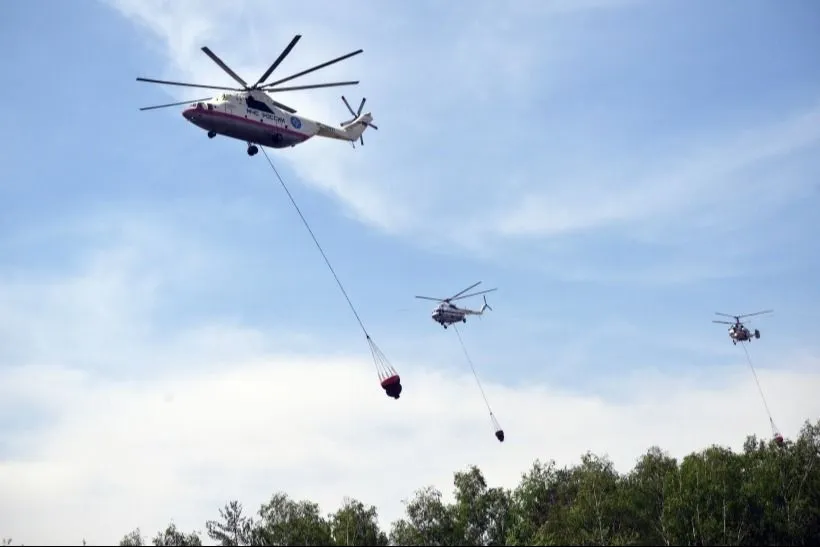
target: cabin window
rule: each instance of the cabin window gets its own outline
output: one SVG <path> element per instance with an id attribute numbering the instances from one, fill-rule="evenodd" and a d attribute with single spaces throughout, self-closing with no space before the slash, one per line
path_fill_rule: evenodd
<path id="1" fill-rule="evenodd" d="M 248 108 L 259 110 L 264 112 L 273 113 L 271 109 L 268 106 L 268 105 L 261 101 L 259 101 L 250 96 L 246 96 L 246 100 Z"/>

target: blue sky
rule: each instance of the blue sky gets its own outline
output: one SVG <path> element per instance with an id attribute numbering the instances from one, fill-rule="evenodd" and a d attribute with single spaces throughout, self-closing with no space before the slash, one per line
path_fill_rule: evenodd
<path id="1" fill-rule="evenodd" d="M 812 394 L 820 346 L 812 332 L 818 300 L 820 172 L 819 9 L 809 0 L 781 4 L 622 0 L 515 2 L 499 13 L 490 2 L 386 4 L 285 3 L 278 11 L 260 0 L 217 5 L 203 0 L 47 3 L 37 0 L 7 7 L 0 29 L 3 62 L 6 131 L 0 133 L 0 367 L 6 400 L 0 420 L 0 483 L 48 496 L 91 491 L 79 482 L 37 489 L 12 471 L 44 461 L 81 477 L 63 442 L 80 435 L 102 442 L 100 409 L 71 410 L 77 401 L 102 401 L 144 434 L 144 446 L 159 451 L 171 422 L 196 432 L 197 413 L 183 409 L 178 422 L 150 421 L 151 393 L 167 402 L 188 397 L 188 408 L 208 408 L 210 378 L 223 378 L 240 407 L 254 385 L 287 386 L 271 414 L 311 408 L 300 426 L 305 450 L 325 442 L 328 412 L 347 415 L 366 438 L 381 428 L 408 428 L 407 447 L 435 450 L 440 464 L 416 467 L 395 491 L 361 486 L 363 497 L 394 515 L 406 489 L 438 481 L 446 491 L 451 471 L 474 460 L 512 482 L 536 456 L 572 460 L 589 447 L 610 450 L 623 467 L 653 442 L 684 452 L 714 442 L 739 445 L 747 433 L 768 434 L 760 402 L 742 357 L 712 314 L 775 309 L 775 314 L 755 322 L 763 337 L 750 346 L 777 421 L 789 435 L 820 410 Z M 354 105 L 364 95 L 380 131 L 366 131 L 364 148 L 313 139 L 293 149 L 270 152 L 375 339 L 405 379 L 401 401 L 388 400 L 378 388 L 365 340 L 299 218 L 261 155 L 249 159 L 243 142 L 212 139 L 183 119 L 178 108 L 139 113 L 138 107 L 208 95 L 136 82 L 136 75 L 221 85 L 231 82 L 198 48 L 207 44 L 245 79 L 257 78 L 297 32 L 304 37 L 276 73 L 281 77 L 361 47 L 364 54 L 304 78 L 299 83 L 360 79 L 355 88 L 310 91 L 276 97 L 310 117 L 334 124 L 348 118 L 340 93 Z M 464 326 L 463 334 L 502 425 L 522 442 L 487 448 L 486 416 L 455 337 L 431 321 L 431 304 L 412 295 L 447 296 L 478 280 L 499 290 L 489 296 L 493 312 Z M 213 476 L 228 477 L 192 502 L 178 491 L 153 513 L 121 512 L 107 529 L 78 532 L 110 542 L 137 525 L 152 531 L 177 512 L 187 527 L 201 526 L 236 484 L 251 484 L 272 469 L 229 466 L 227 458 L 199 463 Z M 24 541 L 49 540 L 50 532 L 0 517 L 0 533 Z M 338 495 L 304 478 L 293 490 L 335 505 Z M 629 446 L 618 448 L 607 417 L 637 432 Z M 111 495 L 138 499 L 133 489 L 88 471 L 89 484 L 118 484 Z M 255 504 L 273 491 L 268 483 L 240 489 Z M 451 429 L 467 437 L 448 449 L 432 443 Z M 346 492 L 364 480 L 337 462 L 351 477 L 337 487 Z M 692 436 L 667 434 L 667 419 L 681 423 Z M 338 423 L 339 447 L 356 435 Z M 653 423 L 627 423 L 649 407 Z M 383 425 L 363 421 L 368 412 L 385 413 Z M 319 381 L 319 369 L 348 387 Z M 293 481 L 300 469 L 281 463 Z M 563 413 L 558 427 L 549 412 Z"/>

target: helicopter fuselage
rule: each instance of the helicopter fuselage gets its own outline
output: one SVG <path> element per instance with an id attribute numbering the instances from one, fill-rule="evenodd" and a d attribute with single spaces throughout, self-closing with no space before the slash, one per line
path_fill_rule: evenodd
<path id="1" fill-rule="evenodd" d="M 438 306 L 433 310 L 431 315 L 432 319 L 446 328 L 447 325 L 459 322 L 466 322 L 466 311 L 456 307 L 445 304 Z"/>
<path id="2" fill-rule="evenodd" d="M 431 314 L 432 319 L 440 324 L 445 328 L 450 324 L 461 322 L 466 323 L 466 315 L 483 315 L 484 311 L 490 307 L 485 303 L 480 310 L 474 310 L 467 308 L 460 308 L 451 304 L 443 303 L 436 307 Z"/>
<path id="3" fill-rule="evenodd" d="M 760 330 L 755 329 L 753 333 L 746 327 L 741 325 L 741 326 L 734 325 L 728 328 L 729 335 L 733 342 L 733 343 L 749 341 L 750 342 L 753 338 L 760 339 Z"/>
<path id="4" fill-rule="evenodd" d="M 231 102 L 216 103 L 198 103 L 182 112 L 183 117 L 191 123 L 209 132 L 209 135 L 221 135 L 250 143 L 256 143 L 273 148 L 286 148 L 305 142 L 318 132 L 315 124 L 297 116 L 284 113 L 263 111 Z M 266 106 L 268 110 L 273 110 Z"/>
<path id="5" fill-rule="evenodd" d="M 278 108 L 264 93 L 257 92 L 250 93 L 224 94 L 212 100 L 199 102 L 181 112 L 185 119 L 198 127 L 207 131 L 210 138 L 220 135 L 243 141 L 250 145 L 257 144 L 272 148 L 284 148 L 296 146 L 315 136 L 355 142 L 360 137 L 372 117 L 369 113 L 360 116 L 347 125 L 337 128 L 303 117 L 290 114 Z"/>

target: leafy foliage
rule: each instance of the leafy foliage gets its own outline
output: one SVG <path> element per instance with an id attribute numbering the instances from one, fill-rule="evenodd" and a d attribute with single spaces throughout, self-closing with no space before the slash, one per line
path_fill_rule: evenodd
<path id="1" fill-rule="evenodd" d="M 365 545 L 451 546 L 532 545 L 820 545 L 820 423 L 806 423 L 797 439 L 780 444 L 749 437 L 739 454 L 715 445 L 677 460 L 653 445 L 627 474 L 619 474 L 608 459 L 587 452 L 577 466 L 558 468 L 554 461 L 536 461 L 513 490 L 488 486 L 483 474 L 475 465 L 454 474 L 453 502 L 445 502 L 442 492 L 430 486 L 420 489 L 405 504 L 405 516 L 392 524 L 388 533 L 380 529 L 376 508 L 350 498 L 335 513 L 323 517 L 315 502 L 291 500 L 286 493 L 276 493 L 259 509 L 258 518 L 243 514 L 242 504 L 233 500 L 219 510 L 219 520 L 206 522 L 207 535 L 222 546 L 269 545 L 316 545 L 320 546 Z M 153 545 L 202 545 L 197 533 L 183 534 L 172 524 L 153 538 Z M 121 539 L 120 545 L 144 545 L 138 528 Z"/>

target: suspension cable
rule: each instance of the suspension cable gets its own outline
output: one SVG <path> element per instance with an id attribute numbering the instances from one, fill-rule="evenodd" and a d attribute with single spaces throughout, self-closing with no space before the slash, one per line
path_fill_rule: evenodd
<path id="1" fill-rule="evenodd" d="M 365 336 L 369 339 L 370 337 L 360 317 L 350 299 L 345 289 L 326 255 L 314 234 L 309 224 L 296 203 L 286 184 L 268 155 L 264 147 L 261 148 L 269 164 L 286 193 L 305 226 L 333 276 Z"/>
<path id="2" fill-rule="evenodd" d="M 297 212 L 323 258 L 328 268 L 332 274 L 340 290 L 343 295 L 367 340 L 380 381 L 397 375 L 396 371 L 389 362 L 386 357 L 371 338 L 365 326 L 339 278 L 305 217 L 296 202 L 288 188 L 283 178 L 279 173 L 264 147 L 260 147 L 275 175 L 288 196 L 293 206 Z"/>
<path id="3" fill-rule="evenodd" d="M 773 434 L 777 435 L 779 432 L 775 424 L 760 383 L 755 369 L 753 365 L 748 351 L 745 345 L 741 342 L 742 347 L 746 356 L 747 362 L 753 374 L 755 382 L 762 400 L 772 428 Z"/>
<path id="4" fill-rule="evenodd" d="M 503 441 L 503 431 L 491 408 L 490 404 L 486 395 L 471 358 L 464 343 L 457 325 L 453 324 L 453 326 L 466 359 L 471 369 L 487 408 L 491 419 L 496 430 L 496 435 L 500 441 Z"/>

